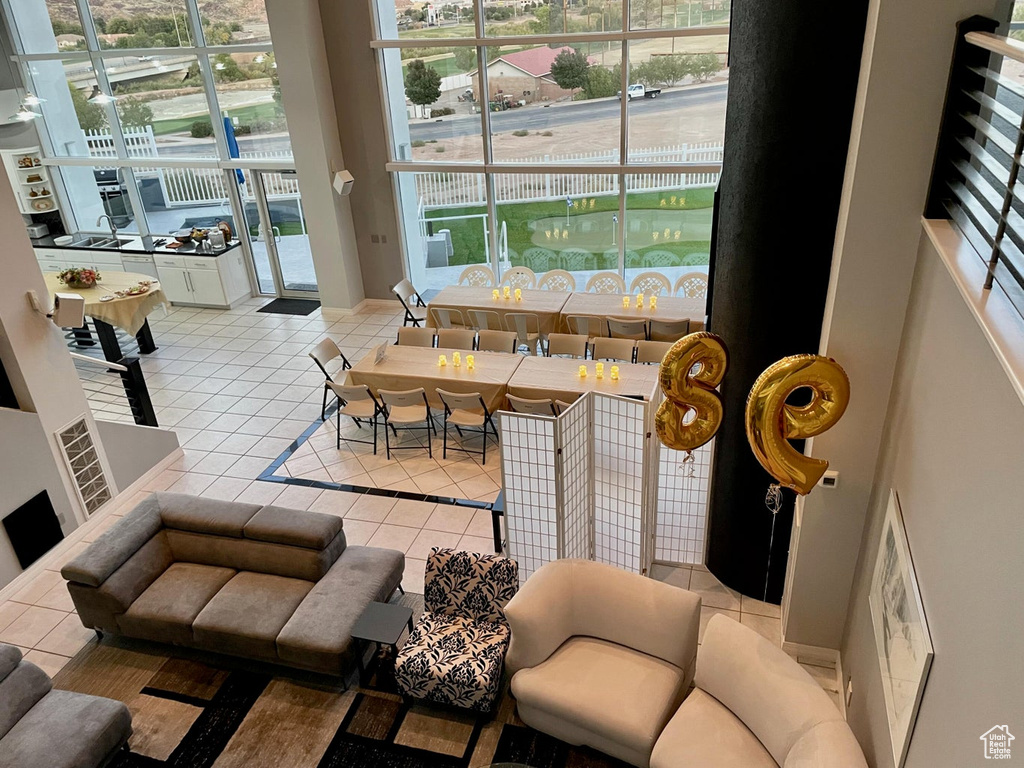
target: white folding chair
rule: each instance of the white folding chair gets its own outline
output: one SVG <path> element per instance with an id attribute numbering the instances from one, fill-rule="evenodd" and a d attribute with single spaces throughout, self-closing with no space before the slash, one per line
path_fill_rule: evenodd
<path id="1" fill-rule="evenodd" d="M 337 440 L 336 447 L 340 450 L 341 434 L 341 423 L 342 415 L 351 418 L 360 430 L 364 420 L 373 426 L 373 440 L 364 440 L 353 438 L 344 438 L 348 442 L 355 442 L 373 445 L 373 454 L 377 454 L 378 417 L 383 415 L 383 410 L 379 402 L 366 385 L 341 385 L 331 382 L 326 385 L 336 395 L 339 405 L 337 412 Z"/>
<path id="2" fill-rule="evenodd" d="M 636 362 L 647 364 L 660 364 L 663 359 L 665 354 L 672 348 L 674 342 L 643 340 L 637 342 L 636 351 Z"/>
<path id="3" fill-rule="evenodd" d="M 511 395 L 507 395 L 508 402 L 512 411 L 517 413 L 550 416 L 558 416 L 554 403 L 551 398 L 545 399 L 532 399 L 522 398 Z"/>
<path id="4" fill-rule="evenodd" d="M 473 350 L 475 345 L 476 337 L 476 331 L 469 329 L 460 328 L 454 329 L 443 328 L 438 331 L 437 338 L 437 348 L 465 350 Z"/>
<path id="5" fill-rule="evenodd" d="M 436 332 L 434 328 L 417 327 L 404 327 L 398 329 L 397 344 L 403 346 L 434 347 Z"/>
<path id="6" fill-rule="evenodd" d="M 412 284 L 408 279 L 404 279 L 394 286 L 393 291 L 399 299 L 405 311 L 404 325 L 411 325 L 417 327 L 426 320 L 426 305 Z"/>
<path id="7" fill-rule="evenodd" d="M 513 331 L 481 330 L 478 332 L 477 351 L 484 351 L 508 353 L 515 353 L 518 340 L 518 334 Z"/>
<path id="8" fill-rule="evenodd" d="M 426 430 L 428 456 L 432 458 L 431 434 L 436 434 L 436 427 L 430 415 L 430 409 L 423 387 L 411 390 L 403 391 L 377 390 L 382 403 L 386 427 L 390 426 L 397 433 L 396 426 L 408 431 Z M 401 446 L 391 447 L 387 428 L 385 427 L 386 453 L 388 460 L 392 451 L 418 448 L 420 446 Z M 421 422 L 425 423 L 423 427 L 413 426 Z"/>
<path id="9" fill-rule="evenodd" d="M 616 338 L 632 339 L 637 340 L 647 338 L 647 320 L 629 319 L 609 318 L 607 322 L 609 331 L 609 336 Z"/>
<path id="10" fill-rule="evenodd" d="M 325 338 L 320 342 L 308 353 L 323 373 L 325 377 L 321 416 L 321 421 L 325 420 L 326 405 L 330 383 L 334 381 L 327 367 L 328 363 L 340 357 L 343 362 L 339 371 L 344 371 L 350 369 L 351 365 L 332 338 Z"/>
<path id="11" fill-rule="evenodd" d="M 436 391 L 444 406 L 443 449 L 443 458 L 446 458 L 448 448 L 448 424 L 454 426 L 460 437 L 464 439 L 463 430 L 480 430 L 483 439 L 481 451 L 474 451 L 464 447 L 450 449 L 482 456 L 482 464 L 486 465 L 486 453 L 488 429 L 493 433 L 494 439 L 498 440 L 498 433 L 488 409 L 480 393 L 459 394 L 438 389 Z"/>
<path id="12" fill-rule="evenodd" d="M 549 357 L 560 356 L 567 356 L 573 358 L 586 358 L 589 340 L 586 335 L 576 334 L 550 333 L 547 338 L 547 345 L 544 354 Z"/>
<path id="13" fill-rule="evenodd" d="M 688 320 L 674 321 L 664 321 L 651 319 L 649 325 L 649 338 L 653 341 L 662 341 L 673 342 L 688 334 L 690 324 Z"/>
<path id="14" fill-rule="evenodd" d="M 594 340 L 592 359 L 597 360 L 608 360 L 628 362 L 632 362 L 634 356 L 635 340 L 629 339 L 601 337 Z"/>

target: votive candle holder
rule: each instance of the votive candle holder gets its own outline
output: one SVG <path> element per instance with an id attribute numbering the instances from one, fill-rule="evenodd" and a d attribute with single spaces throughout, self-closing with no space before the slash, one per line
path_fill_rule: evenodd
<path id="1" fill-rule="evenodd" d="M 447 360 L 446 355 L 442 354 L 440 354 L 438 359 L 438 363 L 439 367 L 443 367 L 447 365 Z"/>
<path id="2" fill-rule="evenodd" d="M 586 378 L 587 374 L 587 370 L 586 365 L 580 365 L 578 370 L 578 374 L 580 378 Z"/>
<path id="3" fill-rule="evenodd" d="M 610 370 L 610 375 L 612 380 L 615 381 L 619 380 L 619 366 L 613 365 Z"/>

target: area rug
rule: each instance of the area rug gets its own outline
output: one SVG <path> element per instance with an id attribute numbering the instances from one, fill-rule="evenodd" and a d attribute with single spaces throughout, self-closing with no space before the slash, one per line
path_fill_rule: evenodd
<path id="1" fill-rule="evenodd" d="M 262 313 L 266 313 L 299 316 L 307 316 L 320 307 L 320 302 L 315 300 L 283 298 L 277 298 L 255 311 Z"/>
<path id="2" fill-rule="evenodd" d="M 526 727 L 516 715 L 514 701 L 505 689 L 495 717 L 404 703 L 395 690 L 390 659 L 377 657 L 366 686 L 343 689 L 335 679 L 239 662 L 159 645 L 108 637 L 92 641 L 54 677 L 54 687 L 118 699 L 126 704 L 134 717 L 130 751 L 117 756 L 111 768 L 481 768 L 498 762 L 539 768 L 625 768 L 625 764 L 588 749 L 573 747 Z M 402 601 L 421 610 L 423 598 L 408 594 Z"/>

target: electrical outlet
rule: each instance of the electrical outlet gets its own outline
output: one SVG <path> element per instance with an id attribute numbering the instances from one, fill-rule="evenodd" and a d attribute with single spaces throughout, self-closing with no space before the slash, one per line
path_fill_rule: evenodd
<path id="1" fill-rule="evenodd" d="M 377 245 L 380 241 L 380 237 L 376 234 L 372 234 L 371 237 L 371 242 Z"/>
<path id="2" fill-rule="evenodd" d="M 380 237 L 382 245 L 387 243 L 387 239 L 386 235 L 382 235 Z"/>
<path id="3" fill-rule="evenodd" d="M 846 693 L 846 707 L 849 708 L 852 700 L 853 692 L 852 677 L 848 682 Z"/>
<path id="4" fill-rule="evenodd" d="M 819 481 L 818 485 L 825 488 L 834 488 L 838 486 L 839 476 L 839 472 L 834 470 L 827 470 Z"/>

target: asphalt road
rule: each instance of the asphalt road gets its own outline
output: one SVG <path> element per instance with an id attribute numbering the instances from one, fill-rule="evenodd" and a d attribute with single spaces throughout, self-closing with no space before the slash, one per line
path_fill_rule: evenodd
<path id="1" fill-rule="evenodd" d="M 586 101 L 551 107 L 527 107 L 491 114 L 491 125 L 493 133 L 515 130 L 543 130 L 566 124 L 616 118 L 620 113 L 620 102 L 616 99 L 594 102 Z M 646 115 L 662 112 L 673 112 L 687 107 L 724 102 L 727 94 L 727 84 L 723 83 L 702 88 L 665 92 L 655 99 L 633 100 L 630 104 L 630 109 Z M 479 134 L 481 129 L 480 116 L 473 115 L 462 117 L 447 117 L 431 123 L 416 123 L 409 126 L 412 140 L 426 140 L 450 138 L 458 136 Z"/>

